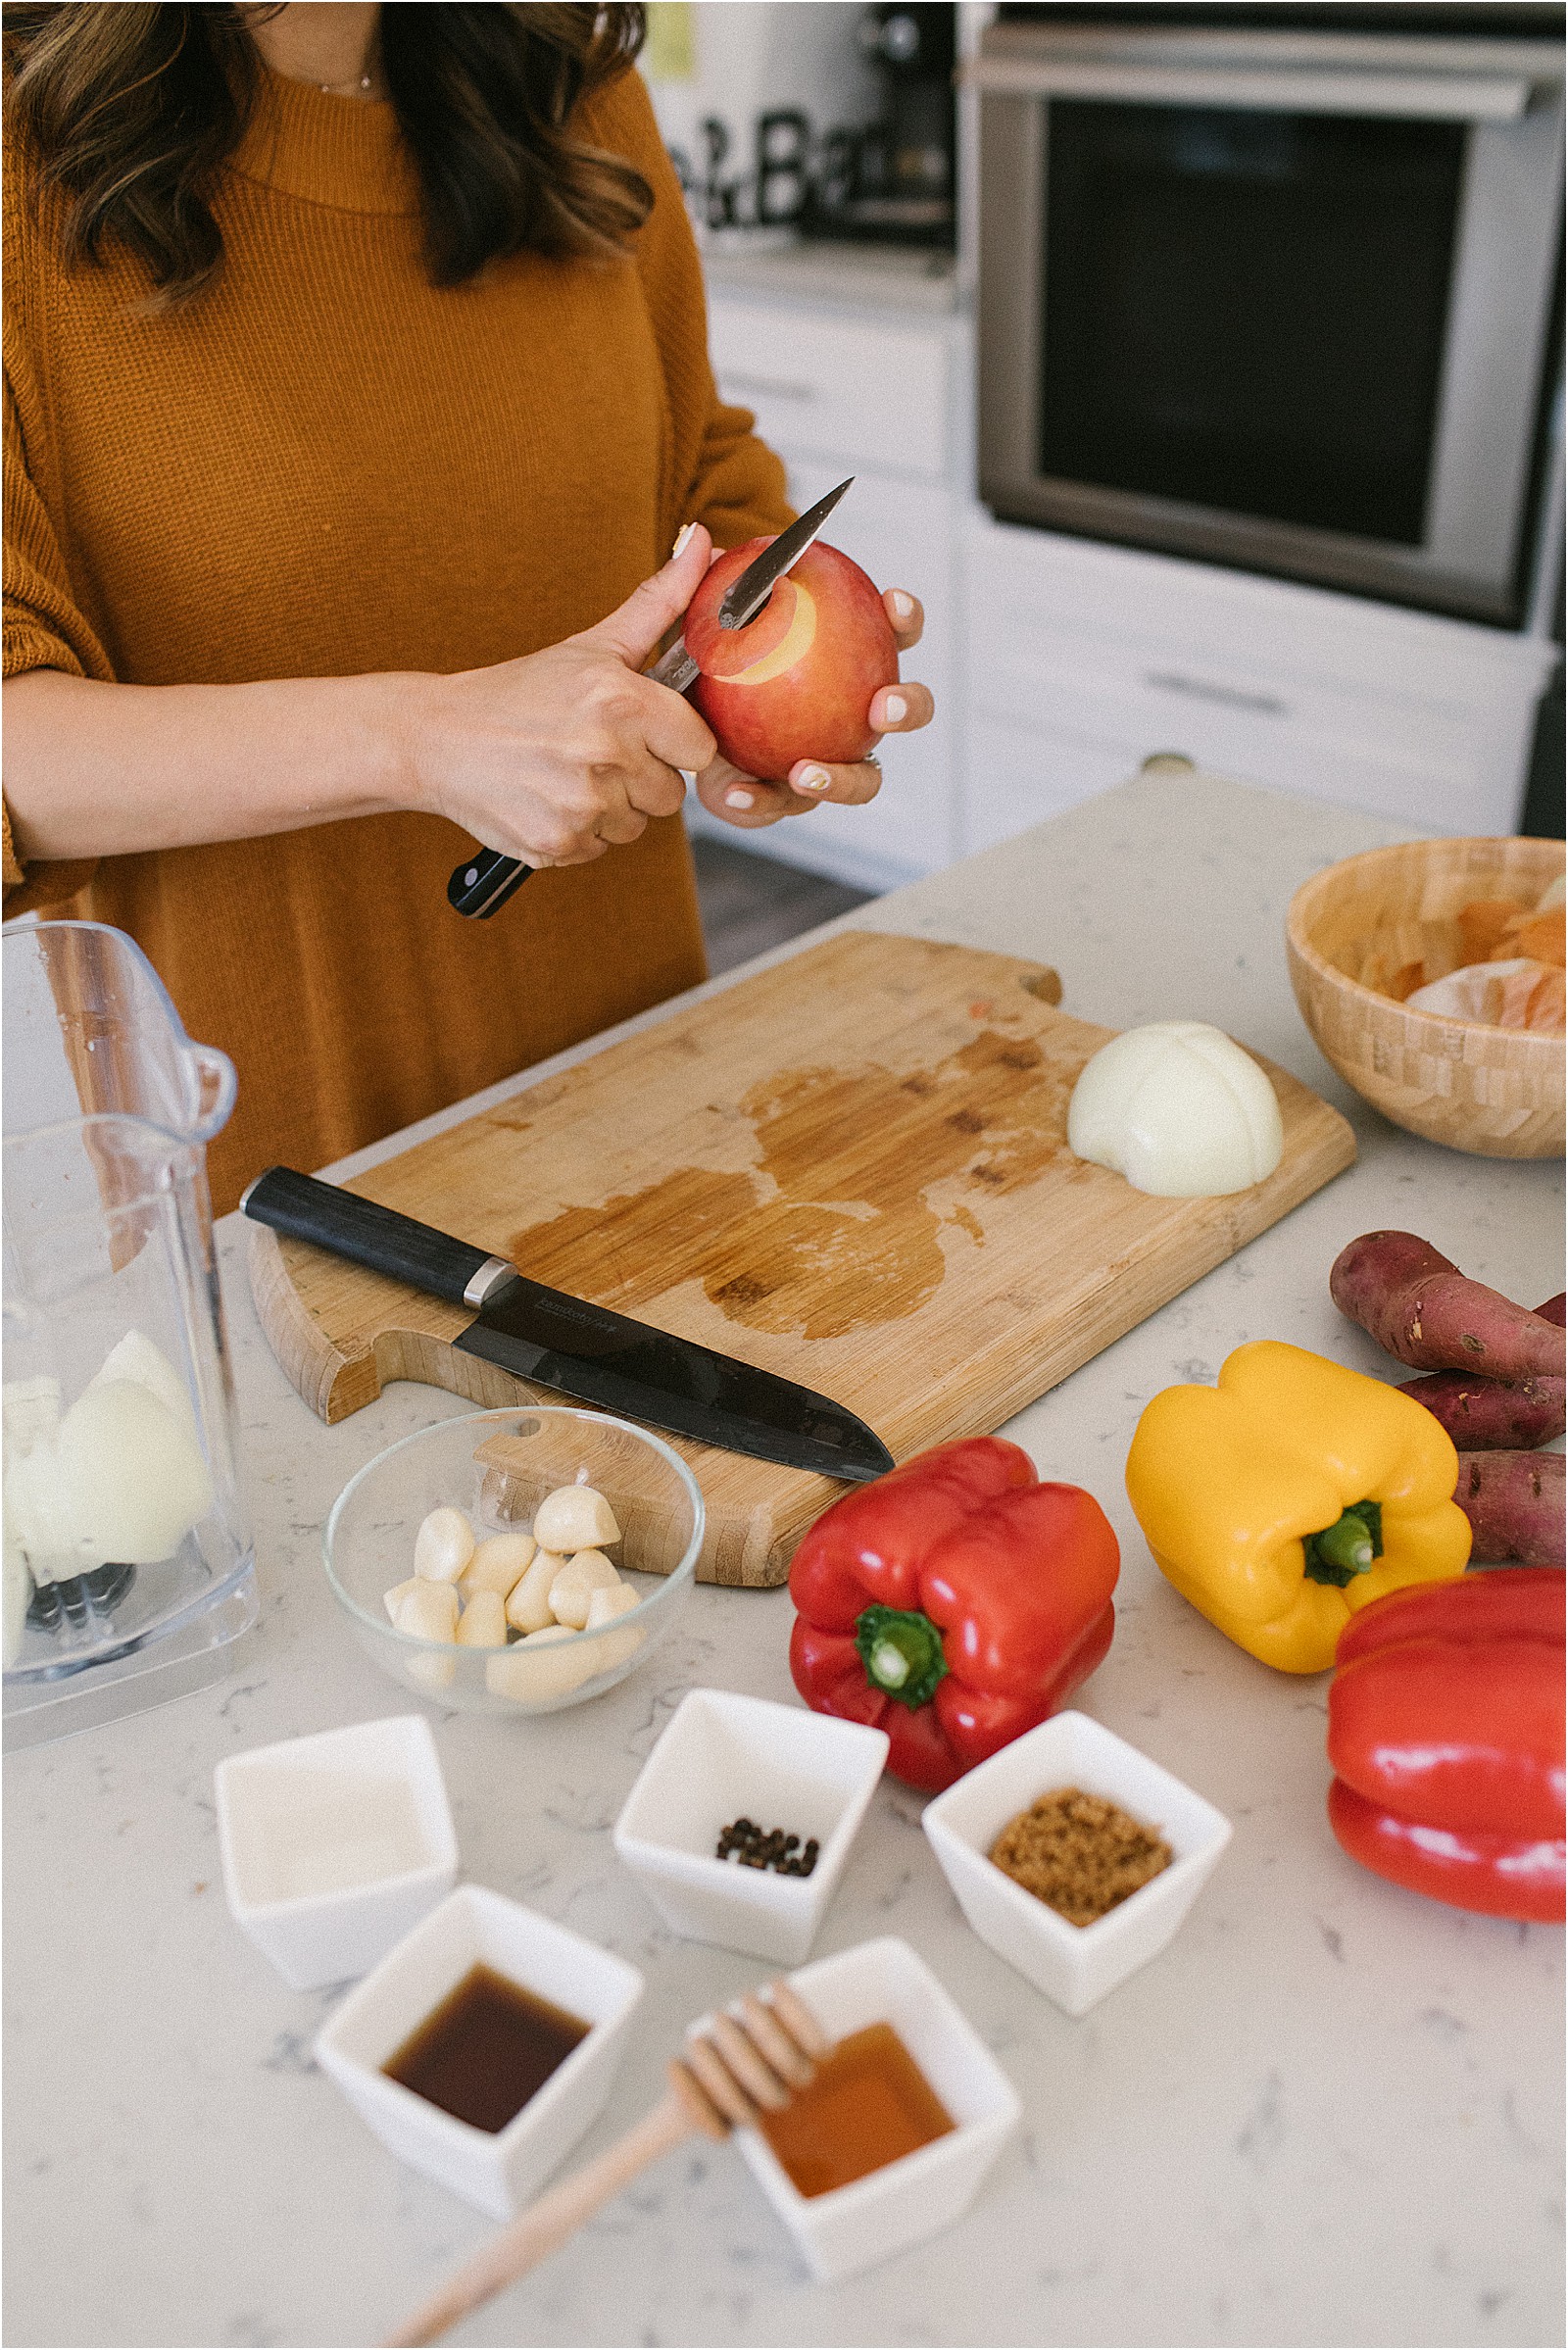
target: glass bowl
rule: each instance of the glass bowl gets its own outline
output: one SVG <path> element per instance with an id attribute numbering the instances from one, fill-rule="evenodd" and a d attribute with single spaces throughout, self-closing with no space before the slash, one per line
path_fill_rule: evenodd
<path id="1" fill-rule="evenodd" d="M 358 1472 L 334 1502 L 322 1536 L 327 1582 L 365 1651 L 399 1685 L 447 1708 L 501 1717 L 545 1715 L 601 1695 L 641 1666 L 669 1632 L 689 1598 L 704 1532 L 705 1512 L 700 1488 L 668 1444 L 625 1421 L 587 1410 L 532 1405 L 472 1413 L 433 1424 L 388 1447 Z M 384 1593 L 413 1575 L 416 1536 L 429 1511 L 450 1504 L 466 1512 L 478 1536 L 529 1529 L 533 1505 L 550 1492 L 579 1482 L 604 1493 L 622 1530 L 622 1541 L 608 1547 L 621 1578 L 639 1591 L 638 1603 L 607 1625 L 522 1650 L 515 1638 L 507 1647 L 459 1646 L 400 1632 L 387 1615 Z"/>

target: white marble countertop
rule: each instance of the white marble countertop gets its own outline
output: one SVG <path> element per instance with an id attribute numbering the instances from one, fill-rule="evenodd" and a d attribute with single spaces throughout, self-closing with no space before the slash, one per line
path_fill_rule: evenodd
<path id="1" fill-rule="evenodd" d="M 813 2286 L 738 2156 L 707 2145 L 669 2157 L 553 2262 L 458 2330 L 458 2341 L 522 2344 L 1538 2344 L 1561 2340 L 1561 1934 L 1453 1912 L 1379 1882 L 1340 1854 L 1325 1821 L 1324 1682 L 1276 1676 L 1226 1642 L 1158 1578 L 1124 1500 L 1122 1462 L 1143 1402 L 1173 1379 L 1209 1379 L 1233 1346 L 1268 1334 L 1401 1377 L 1329 1303 L 1326 1270 L 1347 1239 L 1380 1224 L 1419 1229 L 1472 1273 L 1530 1302 L 1562 1285 L 1560 1170 L 1462 1157 L 1402 1135 L 1360 1106 L 1328 1072 L 1296 1013 L 1285 971 L 1282 920 L 1294 885 L 1329 860 L 1402 834 L 1356 814 L 1202 778 L 1146 775 L 1019 840 L 861 910 L 853 920 L 1038 956 L 1060 969 L 1068 1008 L 1116 1026 L 1179 1011 L 1224 1023 L 1353 1116 L 1360 1164 L 1011 1423 L 1044 1473 L 1086 1485 L 1108 1510 L 1124 1545 L 1115 1645 L 1076 1702 L 1179 1775 L 1234 1819 L 1235 1839 L 1173 1945 L 1079 2022 L 1060 2014 L 968 1933 L 919 1831 L 920 1798 L 883 1782 L 817 1946 L 828 1951 L 887 1932 L 906 1936 L 957 1997 L 1021 2092 L 1026 2121 L 967 2218 L 953 2232 L 833 2290 Z M 228 1682 L 155 1712 L 15 1757 L 5 1767 L 6 2340 L 25 2344 L 330 2344 L 374 2341 L 487 2231 L 479 2216 L 383 2151 L 311 2061 L 311 2040 L 336 1994 L 292 1994 L 226 1916 L 212 1805 L 214 1764 L 246 1746 L 409 1707 L 349 1639 L 319 1570 L 319 1525 L 347 1475 L 390 1439 L 455 1404 L 406 1385 L 331 1431 L 285 1385 L 256 1328 L 230 1222 L 223 1231 L 225 1286 L 258 1547 L 263 1613 Z M 528 1729 L 433 1714 L 466 1876 L 537 1906 L 645 1969 L 650 1986 L 632 2050 L 586 2157 L 646 2110 L 684 2022 L 766 1972 L 744 1958 L 669 1937 L 614 1858 L 607 1833 L 642 1761 L 686 1688 L 708 1683 L 788 1699 L 788 1596 L 699 1589 L 672 1643 L 606 1699 Z"/>

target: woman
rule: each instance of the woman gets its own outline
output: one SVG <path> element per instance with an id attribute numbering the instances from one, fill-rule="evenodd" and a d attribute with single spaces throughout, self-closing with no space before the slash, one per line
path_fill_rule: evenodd
<path id="1" fill-rule="evenodd" d="M 758 780 L 725 766 L 695 709 L 638 673 L 690 598 L 712 552 L 786 521 L 782 467 L 712 390 L 697 254 L 633 59 L 642 10 L 561 6 L 147 6 L 7 7 L 6 910 L 71 907 L 128 930 L 159 968 L 191 1033 L 232 1053 L 240 1106 L 210 1155 L 219 1211 L 272 1158 L 314 1168 L 697 981 L 704 962 L 680 808 L 688 769 L 707 808 L 744 830 L 877 789 L 874 761 Z M 445 905 L 446 874 L 475 838 L 544 868 L 491 923 L 463 922 Z M 876 731 L 925 723 L 931 698 L 912 683 L 880 692 L 868 712 Z M 903 645 L 920 632 L 912 597 L 888 602 Z"/>

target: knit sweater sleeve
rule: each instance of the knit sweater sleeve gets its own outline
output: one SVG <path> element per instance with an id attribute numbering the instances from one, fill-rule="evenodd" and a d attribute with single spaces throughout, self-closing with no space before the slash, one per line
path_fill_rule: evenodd
<path id="1" fill-rule="evenodd" d="M 64 553 L 46 495 L 51 469 L 45 407 L 28 344 L 28 318 L 38 316 L 31 283 L 40 258 L 24 225 L 23 202 L 16 192 L 17 167 L 8 155 L 5 233 L 3 564 L 3 674 L 6 680 L 40 667 L 110 681 L 115 674 L 108 656 L 74 596 Z M 0 808 L 0 838 L 7 915 L 71 898 L 90 880 L 94 859 L 25 867 L 16 854 L 9 807 Z"/>
<path id="2" fill-rule="evenodd" d="M 752 413 L 720 402 L 709 361 L 707 312 L 700 260 L 675 173 L 661 138 L 646 86 L 632 70 L 602 94 L 595 109 L 597 134 L 632 161 L 654 189 L 655 205 L 637 239 L 636 259 L 662 358 L 670 408 L 672 437 L 670 476 L 665 485 L 670 534 L 685 520 L 705 522 L 719 546 L 730 547 L 761 533 L 775 533 L 792 518 L 782 461 L 755 434 Z"/>

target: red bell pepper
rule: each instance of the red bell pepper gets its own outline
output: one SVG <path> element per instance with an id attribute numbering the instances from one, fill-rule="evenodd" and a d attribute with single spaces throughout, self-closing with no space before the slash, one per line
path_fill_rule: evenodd
<path id="1" fill-rule="evenodd" d="M 1096 1500 L 1075 1486 L 1039 1482 L 1026 1452 L 1006 1440 L 984 1437 L 941 1444 L 838 1500 L 813 1524 L 795 1552 L 789 1586 L 798 1613 L 789 1651 L 795 1686 L 812 1709 L 885 1729 L 892 1772 L 917 1788 L 938 1791 L 1053 1713 L 1100 1662 L 1110 1644 L 1119 1555 L 1115 1535 Z"/>
<path id="2" fill-rule="evenodd" d="M 1328 1756 L 1337 1774 L 1328 1797 L 1333 1834 L 1350 1856 L 1395 1883 L 1461 1908 L 1526 1921 L 1561 1922 L 1565 1915 L 1565 1576 L 1553 1569 L 1522 1568 L 1482 1573 L 1391 1593 L 1353 1615 L 1339 1641 L 1329 1699 Z"/>

